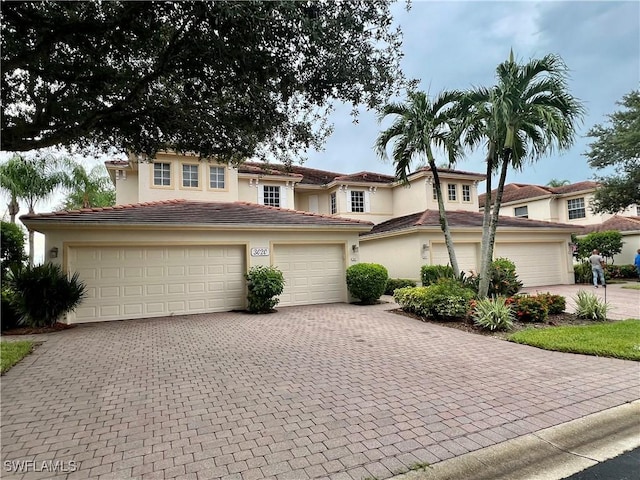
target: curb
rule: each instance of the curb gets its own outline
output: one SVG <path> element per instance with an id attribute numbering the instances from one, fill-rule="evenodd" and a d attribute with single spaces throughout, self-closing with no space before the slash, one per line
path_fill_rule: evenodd
<path id="1" fill-rule="evenodd" d="M 596 413 L 585 417 L 491 446 L 431 465 L 422 471 L 415 471 L 392 477 L 392 480 L 558 480 L 566 477 L 640 446 L 640 399 L 636 401 Z"/>

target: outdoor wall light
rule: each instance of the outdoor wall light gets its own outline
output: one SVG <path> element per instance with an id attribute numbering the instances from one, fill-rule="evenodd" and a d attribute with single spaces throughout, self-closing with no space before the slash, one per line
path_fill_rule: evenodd
<path id="1" fill-rule="evenodd" d="M 59 251 L 57 247 L 54 247 L 50 249 L 49 254 L 50 258 L 57 258 L 58 256 L 58 251 Z"/>
<path id="2" fill-rule="evenodd" d="M 425 243 L 425 244 L 422 245 L 422 251 L 424 252 L 428 252 L 429 250 L 429 245 Z"/>
<path id="3" fill-rule="evenodd" d="M 352 252 L 355 253 L 359 251 L 359 249 L 358 245 L 354 245 L 356 244 L 352 245 Z"/>

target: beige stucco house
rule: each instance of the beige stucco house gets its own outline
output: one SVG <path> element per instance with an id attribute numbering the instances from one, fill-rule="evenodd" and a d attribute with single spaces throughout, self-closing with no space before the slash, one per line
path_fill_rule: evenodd
<path id="1" fill-rule="evenodd" d="M 73 323 L 234 310 L 246 307 L 246 283 L 243 274 L 254 265 L 275 265 L 283 271 L 286 283 L 280 306 L 349 301 L 344 272 L 352 264 L 365 261 L 385 264 L 392 276 L 418 279 L 421 265 L 449 263 L 438 221 L 432 173 L 426 167 L 411 174 L 407 185 L 396 182 L 393 177 L 372 172 L 345 174 L 297 166 L 245 163 L 237 167 L 201 160 L 194 156 L 161 153 L 151 160 L 110 161 L 105 164 L 116 187 L 116 207 L 27 215 L 20 218 L 30 228 L 44 234 L 47 260 L 61 264 L 68 272 L 78 272 L 87 286 L 87 298 L 66 320 Z M 574 227 L 558 223 L 503 217 L 498 228 L 496 256 L 507 256 L 515 262 L 520 276 L 527 286 L 572 283 L 569 243 Z M 443 169 L 440 177 L 461 268 L 468 270 L 478 270 L 481 229 L 477 189 L 484 176 L 476 173 Z"/>
<path id="2" fill-rule="evenodd" d="M 582 233 L 586 235 L 589 233 L 616 230 L 621 233 L 623 242 L 623 248 L 620 254 L 614 256 L 613 263 L 619 265 L 624 265 L 633 264 L 637 252 L 640 247 L 640 216 L 631 216 L 615 215 L 599 224 L 590 225 L 585 227 Z"/>

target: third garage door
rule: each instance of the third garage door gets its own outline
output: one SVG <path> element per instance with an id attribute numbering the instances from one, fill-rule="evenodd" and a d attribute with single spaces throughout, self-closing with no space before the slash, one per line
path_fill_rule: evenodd
<path id="1" fill-rule="evenodd" d="M 291 245 L 280 244 L 274 246 L 274 265 L 283 272 L 286 283 L 279 305 L 284 306 L 301 305 L 340 302 L 346 301 L 346 285 L 344 255 L 344 244 L 325 244 Z"/>
<path id="2" fill-rule="evenodd" d="M 523 283 L 525 287 L 562 284 L 562 269 L 567 267 L 562 255 L 562 245 L 555 243 L 544 244 L 540 243 L 496 243 L 494 250 L 494 258 L 504 257 L 509 259 L 515 263 L 516 267 L 516 272 L 519 278 Z"/>

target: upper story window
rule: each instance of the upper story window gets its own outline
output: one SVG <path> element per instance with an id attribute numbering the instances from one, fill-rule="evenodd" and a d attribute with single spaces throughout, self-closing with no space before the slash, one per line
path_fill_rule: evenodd
<path id="1" fill-rule="evenodd" d="M 517 217 L 524 218 L 528 218 L 528 206 L 524 206 L 520 207 L 515 207 L 514 210 L 514 216 Z"/>
<path id="2" fill-rule="evenodd" d="M 570 199 L 567 201 L 568 213 L 568 218 L 573 219 L 586 218 L 586 212 L 584 198 L 578 198 L 576 199 Z"/>
<path id="3" fill-rule="evenodd" d="M 636 205 L 636 216 L 640 216 L 640 205 Z"/>
<path id="4" fill-rule="evenodd" d="M 433 200 L 437 200 L 437 188 L 435 182 L 432 186 L 433 194 Z"/>
<path id="5" fill-rule="evenodd" d="M 365 191 L 351 191 L 351 207 L 350 212 L 365 212 Z"/>
<path id="6" fill-rule="evenodd" d="M 451 201 L 456 201 L 457 199 L 457 185 L 455 184 L 448 184 L 448 200 Z"/>
<path id="7" fill-rule="evenodd" d="M 225 167 L 219 166 L 210 166 L 209 187 L 213 189 L 225 189 Z"/>
<path id="8" fill-rule="evenodd" d="M 171 186 L 171 163 L 153 163 L 153 186 Z"/>
<path id="9" fill-rule="evenodd" d="M 273 186 L 265 185 L 263 188 L 264 193 L 263 194 L 263 204 L 269 206 L 280 207 L 281 203 L 280 186 Z"/>
<path id="10" fill-rule="evenodd" d="M 330 194 L 330 213 L 332 214 L 336 214 L 337 212 L 337 196 L 335 192 L 334 192 Z"/>
<path id="11" fill-rule="evenodd" d="M 183 164 L 182 167 L 182 186 L 189 188 L 197 188 L 199 185 L 199 180 L 198 175 L 199 169 L 199 165 Z"/>
<path id="12" fill-rule="evenodd" d="M 471 200 L 471 189 L 470 185 L 462 185 L 462 198 L 463 202 L 470 202 Z"/>

